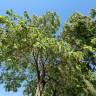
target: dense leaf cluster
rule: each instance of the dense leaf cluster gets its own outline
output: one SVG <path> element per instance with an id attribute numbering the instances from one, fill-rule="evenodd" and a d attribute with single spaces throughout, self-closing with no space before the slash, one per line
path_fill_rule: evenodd
<path id="1" fill-rule="evenodd" d="M 83 16 L 82 14 L 78 13 L 74 13 L 68 20 L 64 25 L 63 29 L 58 39 L 56 35 L 60 26 L 60 23 L 58 15 L 54 12 L 48 12 L 42 16 L 35 16 L 37 15 L 29 16 L 29 15 L 26 10 L 24 13 L 24 16 L 19 16 L 15 14 L 14 14 L 12 10 L 7 10 L 6 12 L 7 16 L 0 16 L 0 83 L 3 83 L 6 90 L 7 91 L 14 91 L 16 92 L 19 87 L 23 87 L 24 89 L 24 95 L 27 96 L 96 96 L 96 73 L 95 75 L 96 69 L 96 22 L 95 17 L 96 13 L 94 8 L 91 11 L 91 16 Z"/>

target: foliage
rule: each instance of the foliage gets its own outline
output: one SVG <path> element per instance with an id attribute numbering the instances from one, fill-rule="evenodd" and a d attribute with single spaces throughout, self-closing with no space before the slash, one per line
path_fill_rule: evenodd
<path id="1" fill-rule="evenodd" d="M 60 23 L 58 15 L 54 12 L 48 12 L 42 16 L 35 16 L 37 15 L 29 16 L 28 11 L 24 11 L 24 16 L 19 16 L 15 14 L 12 10 L 6 10 L 7 16 L 0 16 L 0 72 L 0 83 L 3 83 L 5 87 L 6 91 L 14 91 L 16 92 L 19 87 L 24 87 L 24 95 L 27 96 L 83 96 L 90 96 L 95 96 L 96 92 L 95 88 L 96 80 L 96 76 L 94 73 L 96 70 L 96 23 L 95 16 L 95 14 L 93 19 L 91 16 L 84 16 L 79 13 L 74 13 L 68 20 L 64 25 L 63 31 L 62 32 L 60 38 L 56 37 L 58 30 L 60 26 Z M 91 14 L 93 14 L 93 11 L 91 11 Z"/>
<path id="2" fill-rule="evenodd" d="M 76 84 L 79 84 L 80 83 L 80 85 L 79 86 L 82 87 L 83 84 L 83 88 L 81 88 L 81 89 L 84 89 L 83 91 L 87 92 L 85 96 L 88 94 L 91 94 L 90 96 L 92 95 L 92 96 L 95 96 L 95 95 L 92 95 L 93 93 L 91 92 L 92 93 L 88 92 L 88 90 L 91 90 L 91 85 L 90 85 L 90 82 L 93 82 L 94 81 L 93 85 L 96 82 L 95 80 L 92 80 L 93 77 L 91 77 L 92 74 L 94 74 L 95 71 L 96 71 L 96 57 L 95 57 L 96 54 L 95 53 L 96 53 L 96 43 L 95 43 L 95 39 L 96 39 L 96 22 L 95 19 L 94 19 L 95 18 L 95 13 L 92 13 L 92 10 L 91 10 L 91 15 L 93 15 L 94 14 L 94 18 L 92 18 L 93 16 L 91 17 L 90 16 L 85 16 L 79 13 L 74 13 L 68 20 L 65 24 L 63 29 L 63 32 L 61 33 L 61 38 L 63 38 L 64 41 L 66 41 L 67 43 L 71 44 L 71 45 L 74 51 L 78 52 L 78 51 L 84 54 L 84 59 L 81 60 L 82 61 L 76 64 L 82 63 L 80 64 L 81 66 L 78 67 L 82 71 L 78 72 L 78 74 L 77 75 L 79 75 L 79 80 L 83 80 L 83 82 L 81 82 L 81 83 L 80 82 Z M 87 91 L 85 90 L 86 89 L 84 85 L 85 84 L 86 86 L 90 86 L 90 87 L 87 87 L 90 88 L 90 89 L 87 89 Z M 84 82 L 88 80 L 89 83 L 87 83 L 87 84 L 89 84 L 89 85 L 86 85 L 86 82 Z M 91 70 L 91 73 L 92 73 L 91 75 L 89 74 Z M 80 79 L 80 75 L 83 77 Z M 74 72 L 76 77 L 76 73 Z M 86 78 L 87 80 L 83 79 Z M 80 55 L 79 53 L 78 55 Z M 96 94 L 95 92 L 94 94 Z M 76 58 L 77 56 L 75 57 Z M 76 78 L 77 79 L 78 77 Z M 80 73 L 80 72 L 82 72 Z M 77 89 L 76 90 L 77 91 Z M 94 9 L 95 10 L 95 9 Z M 80 56 L 79 56 L 80 57 Z M 73 66 L 73 65 L 72 65 Z M 91 78 L 90 77 L 91 77 Z M 76 87 L 75 87 L 76 88 Z M 80 90 L 80 89 L 79 89 Z M 96 90 L 95 90 L 96 91 Z M 78 92 L 79 93 L 79 92 Z M 80 92 L 81 93 L 81 92 Z M 77 95 L 76 95 L 77 96 Z M 89 95 L 88 96 L 89 96 Z"/>

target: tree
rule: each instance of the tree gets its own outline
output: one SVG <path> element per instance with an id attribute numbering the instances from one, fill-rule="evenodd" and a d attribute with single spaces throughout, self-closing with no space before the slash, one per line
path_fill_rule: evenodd
<path id="1" fill-rule="evenodd" d="M 78 67 L 81 71 L 81 74 L 80 71 L 77 75 L 79 76 L 79 80 L 80 80 L 84 81 L 80 83 L 79 81 L 77 84 L 81 83 L 80 84 L 79 86 L 82 88 L 80 88 L 78 93 L 80 92 L 81 94 L 80 89 L 84 89 L 82 90 L 88 93 L 85 94 L 92 94 L 90 95 L 94 96 L 96 95 L 96 90 L 93 92 L 92 93 L 91 87 L 93 87 L 93 90 L 95 86 L 94 85 L 96 82 L 96 75 L 93 73 L 96 72 L 96 59 L 95 55 L 96 51 L 96 41 L 95 43 L 96 37 L 96 23 L 95 16 L 96 14 L 95 9 L 92 9 L 90 13 L 91 13 L 91 16 L 85 16 L 79 13 L 75 13 L 71 16 L 70 17 L 66 23 L 64 25 L 63 32 L 61 34 L 61 39 L 62 37 L 64 41 L 65 41 L 71 45 L 74 51 L 78 51 L 82 53 L 84 53 L 84 59 L 76 64 L 80 64 L 80 66 Z M 77 54 L 77 56 L 76 57 L 80 55 L 81 54 Z M 81 80 L 80 77 L 80 76 L 82 76 Z M 75 87 L 76 89 L 77 92 L 77 87 Z M 93 86 L 92 84 L 93 82 Z M 85 84 L 86 86 L 84 86 Z M 87 88 L 85 87 L 87 86 Z M 76 76 L 76 73 L 75 74 Z M 94 95 L 93 94 L 94 92 Z"/>
<path id="2" fill-rule="evenodd" d="M 0 79 L 1 83 L 4 83 L 4 85 L 7 91 L 17 91 L 17 88 L 22 86 L 22 83 L 25 87 L 24 92 L 25 95 L 36 96 L 42 96 L 59 95 L 64 91 L 63 88 L 65 87 L 61 87 L 65 81 L 63 81 L 61 73 L 59 69 L 61 67 L 59 67 L 62 62 L 61 61 L 61 57 L 67 61 L 71 59 L 67 60 L 67 56 L 71 58 L 73 53 L 72 50 L 71 46 L 62 40 L 57 39 L 55 36 L 60 24 L 59 23 L 59 18 L 56 13 L 47 12 L 46 14 L 41 17 L 35 16 L 34 14 L 31 18 L 28 14 L 26 10 L 24 13 L 24 17 L 16 16 L 18 15 L 14 14 L 12 10 L 7 10 L 7 12 L 8 16 L 1 16 L 0 19 L 1 28 L 0 29 L 0 53 L 1 51 L 0 60 L 1 63 L 0 68 L 1 68 Z M 71 52 L 72 54 L 69 53 Z"/>
<path id="3" fill-rule="evenodd" d="M 0 16 L 0 54 L 0 63 L 1 63 L 0 67 L 2 71 L 1 70 L 0 76 L 1 78 L 0 79 L 1 83 L 4 83 L 4 85 L 7 91 L 17 91 L 17 88 L 22 86 L 22 82 L 24 82 L 25 85 L 26 83 L 24 92 L 26 95 L 30 95 L 32 94 L 36 96 L 42 96 L 45 84 L 47 83 L 47 79 L 49 78 L 47 70 L 48 71 L 49 71 L 52 66 L 53 68 L 53 70 L 55 65 L 56 67 L 57 61 L 57 59 L 60 53 L 59 51 L 61 51 L 59 47 L 59 44 L 64 44 L 60 41 L 58 41 L 54 38 L 55 36 L 55 34 L 59 26 L 59 18 L 55 12 L 48 12 L 44 15 L 40 17 L 33 15 L 31 18 L 28 14 L 26 10 L 24 13 L 24 17 L 16 16 L 18 15 L 14 14 L 12 10 L 7 10 L 7 12 L 8 16 Z M 34 93 L 35 89 L 37 91 Z M 34 92 L 33 90 L 34 88 Z"/>
<path id="4" fill-rule="evenodd" d="M 31 18 L 25 10 L 24 15 L 24 17 L 16 16 L 18 15 L 14 14 L 12 10 L 8 10 L 7 12 L 8 16 L 1 16 L 1 20 L 0 41 L 0 50 L 1 54 L 0 57 L 1 67 L 0 65 L 1 70 L 0 79 L 1 83 L 4 83 L 4 85 L 7 91 L 17 91 L 17 88 L 22 86 L 22 83 L 25 87 L 24 92 L 25 95 L 36 96 L 42 96 L 59 95 L 61 92 L 62 91 L 60 87 L 62 84 L 63 83 L 61 77 L 62 77 L 60 72 L 58 68 L 61 63 L 61 56 L 62 56 L 66 59 L 67 54 L 69 55 L 71 50 L 70 45 L 63 42 L 63 40 L 58 40 L 55 36 L 60 24 L 59 23 L 59 18 L 56 13 L 47 12 L 46 14 L 41 17 L 35 16 L 34 14 Z M 57 91 L 59 87 L 60 89 L 61 90 Z M 58 83 L 58 88 L 57 86 Z"/>

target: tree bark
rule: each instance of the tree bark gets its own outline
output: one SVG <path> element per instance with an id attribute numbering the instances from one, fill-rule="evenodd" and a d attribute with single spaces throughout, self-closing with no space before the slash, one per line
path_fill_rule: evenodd
<path id="1" fill-rule="evenodd" d="M 39 75 L 40 79 L 39 77 L 38 80 L 36 91 L 36 95 L 34 96 L 43 96 L 43 92 L 45 84 L 45 79 L 44 81 L 45 75 L 45 71 L 43 70 L 39 73 L 40 77 Z"/>
<path id="2" fill-rule="evenodd" d="M 38 82 L 36 90 L 36 92 L 35 96 L 43 96 L 44 85 L 46 85 L 42 82 Z"/>
<path id="3" fill-rule="evenodd" d="M 37 73 L 39 74 L 37 76 L 38 81 L 36 91 L 36 95 L 34 96 L 43 96 L 43 92 L 45 84 L 45 79 L 44 81 L 45 77 L 45 71 L 43 66 L 41 72 L 40 69 Z M 38 72 L 39 72 L 40 73 L 38 73 Z"/>
<path id="4" fill-rule="evenodd" d="M 33 54 L 34 60 L 36 64 L 37 78 L 37 82 L 38 80 L 37 85 L 35 96 L 43 96 L 43 92 L 45 84 L 45 79 L 44 81 L 45 77 L 45 71 L 43 58 L 41 53 L 40 56 L 37 52 L 37 54 L 34 54 L 34 50 L 33 49 Z"/>

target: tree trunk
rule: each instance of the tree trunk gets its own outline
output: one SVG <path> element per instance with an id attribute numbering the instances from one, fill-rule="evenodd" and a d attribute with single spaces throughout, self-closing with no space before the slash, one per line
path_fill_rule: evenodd
<path id="1" fill-rule="evenodd" d="M 35 96 L 43 96 L 44 83 L 43 82 L 39 82 L 37 85 L 36 92 Z"/>

